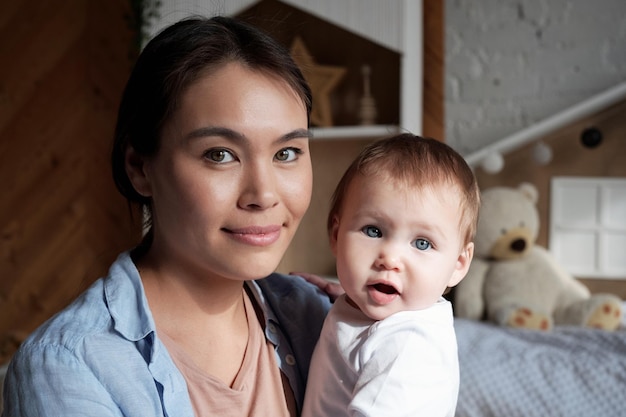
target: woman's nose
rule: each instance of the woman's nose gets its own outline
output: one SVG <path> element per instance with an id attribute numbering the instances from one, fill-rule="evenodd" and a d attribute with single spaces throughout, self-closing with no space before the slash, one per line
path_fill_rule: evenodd
<path id="1" fill-rule="evenodd" d="M 245 170 L 242 179 L 241 193 L 238 202 L 238 207 L 246 209 L 265 209 L 270 208 L 278 204 L 277 180 L 272 168 L 263 166 L 257 164 L 251 166 Z"/>

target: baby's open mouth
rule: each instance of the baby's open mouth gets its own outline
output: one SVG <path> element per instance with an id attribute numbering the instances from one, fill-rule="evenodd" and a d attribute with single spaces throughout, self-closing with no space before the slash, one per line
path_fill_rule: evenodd
<path id="1" fill-rule="evenodd" d="M 383 306 L 393 302 L 400 294 L 396 288 L 392 285 L 387 284 L 383 283 L 377 283 L 368 285 L 368 294 L 371 301 L 378 305 Z"/>
<path id="2" fill-rule="evenodd" d="M 393 286 L 385 284 L 379 283 L 380 284 L 375 284 L 374 283 L 373 288 L 378 291 L 387 294 L 395 294 L 398 292 L 397 291 Z"/>

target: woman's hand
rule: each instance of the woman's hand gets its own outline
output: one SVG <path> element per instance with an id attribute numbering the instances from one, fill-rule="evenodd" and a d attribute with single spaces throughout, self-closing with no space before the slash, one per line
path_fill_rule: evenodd
<path id="1" fill-rule="evenodd" d="M 308 282 L 316 286 L 321 290 L 326 293 L 332 302 L 333 302 L 341 295 L 345 292 L 341 286 L 338 282 L 333 282 L 314 274 L 303 272 L 291 272 L 290 275 L 297 275 L 302 277 Z"/>

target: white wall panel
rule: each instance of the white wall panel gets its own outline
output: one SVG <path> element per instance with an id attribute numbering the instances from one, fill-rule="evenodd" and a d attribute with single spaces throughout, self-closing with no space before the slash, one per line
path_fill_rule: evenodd
<path id="1" fill-rule="evenodd" d="M 575 276 L 587 278 L 596 277 L 605 278 L 626 279 L 626 179 L 618 178 L 584 177 L 553 177 L 551 183 L 551 195 L 550 250 L 562 266 Z"/>

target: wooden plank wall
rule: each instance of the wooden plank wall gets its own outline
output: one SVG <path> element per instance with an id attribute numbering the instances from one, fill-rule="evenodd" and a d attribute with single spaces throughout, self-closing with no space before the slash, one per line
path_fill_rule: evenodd
<path id="1" fill-rule="evenodd" d="M 424 73 L 423 88 L 423 135 L 445 141 L 444 78 L 444 63 L 445 52 L 444 45 L 445 17 L 444 10 L 445 4 L 444 0 L 423 0 L 423 13 L 424 17 L 423 36 L 424 45 L 423 68 Z"/>
<path id="2" fill-rule="evenodd" d="M 118 253 L 131 245 L 139 237 L 139 227 L 131 225 L 128 206 L 114 188 L 109 167 L 109 153 L 119 99 L 132 65 L 131 51 L 133 35 L 126 17 L 130 11 L 128 0 L 54 0 L 14 1 L 0 2 L 0 182 L 3 186 L 0 210 L 0 362 L 12 353 L 21 338 L 65 305 L 90 283 L 105 272 Z"/>

